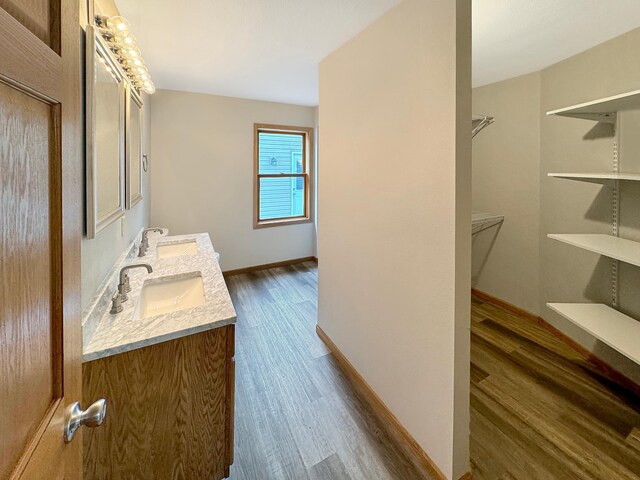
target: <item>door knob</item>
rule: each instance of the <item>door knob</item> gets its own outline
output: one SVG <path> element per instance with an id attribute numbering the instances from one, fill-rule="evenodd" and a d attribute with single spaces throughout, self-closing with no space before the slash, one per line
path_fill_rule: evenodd
<path id="1" fill-rule="evenodd" d="M 79 401 L 74 403 L 68 407 L 65 422 L 64 437 L 65 443 L 69 443 L 73 438 L 77 429 L 81 426 L 86 426 L 92 428 L 100 426 L 104 421 L 106 414 L 106 399 L 100 399 L 95 402 L 85 410 L 81 410 Z"/>

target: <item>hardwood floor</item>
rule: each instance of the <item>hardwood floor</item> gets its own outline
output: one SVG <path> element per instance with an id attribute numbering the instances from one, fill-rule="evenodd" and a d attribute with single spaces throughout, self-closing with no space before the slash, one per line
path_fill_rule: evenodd
<path id="1" fill-rule="evenodd" d="M 353 393 L 315 331 L 317 307 L 317 268 L 311 263 L 228 277 L 227 282 L 238 313 L 236 357 L 237 368 L 235 463 L 230 477 L 235 480 L 323 480 L 376 479 L 418 480 L 422 478 L 386 437 L 376 420 Z M 601 480 L 640 479 L 640 399 L 597 372 L 587 360 L 535 323 L 473 298 L 471 328 L 471 452 L 474 480 Z"/>
<path id="2" fill-rule="evenodd" d="M 376 420 L 361 401 L 355 396 L 326 348 L 315 332 L 317 313 L 317 269 L 314 262 L 228 277 L 227 282 L 238 316 L 236 331 L 236 362 L 235 459 L 230 475 L 233 480 L 351 480 L 424 479 L 387 438 Z"/>
<path id="3" fill-rule="evenodd" d="M 512 314 L 475 297 L 472 304 L 471 347 L 471 452 L 474 480 L 541 480 L 545 479 L 570 480 L 588 479 L 599 480 L 640 479 L 640 399 L 601 374 L 582 356 L 532 321 Z"/>

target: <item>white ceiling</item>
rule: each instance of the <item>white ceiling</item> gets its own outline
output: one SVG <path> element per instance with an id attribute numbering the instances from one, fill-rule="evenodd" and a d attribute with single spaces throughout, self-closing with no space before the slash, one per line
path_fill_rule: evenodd
<path id="1" fill-rule="evenodd" d="M 640 0 L 473 0 L 473 85 L 479 86 L 539 70 L 640 26 Z"/>
<path id="2" fill-rule="evenodd" d="M 318 65 L 321 60 L 395 5 L 398 0 L 116 0 L 120 13 L 128 19 L 156 87 L 306 105 L 318 105 Z"/>
<path id="3" fill-rule="evenodd" d="M 321 60 L 399 2 L 394 0 L 116 0 L 121 12 L 129 21 L 157 87 L 315 106 L 318 102 L 318 65 Z M 478 86 L 539 70 L 634 28 L 640 26 L 640 0 L 473 0 L 473 84 Z"/>

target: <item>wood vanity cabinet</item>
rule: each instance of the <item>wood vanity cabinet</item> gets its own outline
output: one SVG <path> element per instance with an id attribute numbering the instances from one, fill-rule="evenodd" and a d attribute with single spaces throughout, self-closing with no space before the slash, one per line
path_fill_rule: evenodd
<path id="1" fill-rule="evenodd" d="M 202 479 L 218 480 L 229 476 L 229 468 L 233 461 L 233 436 L 235 366 L 234 353 L 234 324 L 88 362 L 83 364 L 83 404 L 88 405 L 100 398 L 107 399 L 107 416 L 101 428 L 83 430 L 85 480 Z"/>

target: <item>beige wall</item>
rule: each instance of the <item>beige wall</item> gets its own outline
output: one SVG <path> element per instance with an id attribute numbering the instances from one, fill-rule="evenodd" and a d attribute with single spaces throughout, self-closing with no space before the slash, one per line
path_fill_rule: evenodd
<path id="1" fill-rule="evenodd" d="M 104 280 L 121 254 L 133 241 L 142 228 L 148 226 L 150 213 L 150 174 L 142 171 L 142 190 L 143 200 L 125 212 L 125 216 L 113 223 L 97 234 L 96 239 L 83 238 L 81 246 L 82 278 L 81 298 L 83 309 L 88 305 L 95 292 Z M 150 150 L 150 107 L 149 96 L 143 95 L 144 102 L 143 111 L 143 135 L 142 152 L 147 154 Z"/>
<path id="2" fill-rule="evenodd" d="M 104 15 L 109 17 L 113 16 L 120 15 L 116 0 L 87 0 L 89 2 L 93 1 L 94 5 L 94 13 Z"/>
<path id="3" fill-rule="evenodd" d="M 487 229 L 473 236 L 472 286 L 476 288 L 534 313 L 539 313 L 539 289 L 540 153 L 540 96 L 541 76 L 539 72 L 473 89 L 473 113 L 494 116 L 497 120 L 473 139 L 473 210 L 504 215 L 506 219 L 501 226 Z"/>
<path id="4" fill-rule="evenodd" d="M 217 251 L 221 252 L 221 265 L 224 271 L 314 255 L 314 243 L 315 229 L 313 223 L 259 229 L 253 230 L 253 123 L 264 123 L 310 127 L 315 125 L 315 108 L 166 90 L 158 90 L 153 98 L 151 161 L 153 202 L 151 212 L 152 225 L 168 227 L 173 234 L 208 232 Z"/>
<path id="5" fill-rule="evenodd" d="M 319 122 L 322 160 L 319 175 L 318 249 L 319 257 L 319 324 L 449 479 L 459 477 L 468 470 L 469 334 L 470 218 L 470 2 L 406 0 L 321 62 Z"/>

